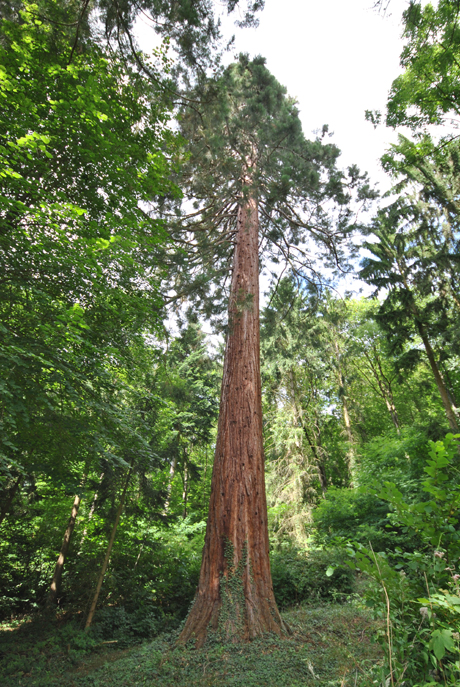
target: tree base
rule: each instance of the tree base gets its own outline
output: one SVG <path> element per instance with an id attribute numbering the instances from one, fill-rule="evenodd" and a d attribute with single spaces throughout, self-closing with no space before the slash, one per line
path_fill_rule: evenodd
<path id="1" fill-rule="evenodd" d="M 225 573 L 221 577 L 218 585 L 209 585 L 204 594 L 199 588 L 194 602 L 178 640 L 179 645 L 194 639 L 196 648 L 201 648 L 206 641 L 208 634 L 217 637 L 224 643 L 235 643 L 249 641 L 268 633 L 274 633 L 279 636 L 291 634 L 290 627 L 281 619 L 274 597 L 272 587 L 264 589 L 260 579 L 257 586 L 254 581 L 246 550 L 244 550 L 238 565 L 229 565 Z M 226 554 L 233 559 L 233 549 Z M 208 592 L 213 588 L 218 591 L 213 595 Z"/>

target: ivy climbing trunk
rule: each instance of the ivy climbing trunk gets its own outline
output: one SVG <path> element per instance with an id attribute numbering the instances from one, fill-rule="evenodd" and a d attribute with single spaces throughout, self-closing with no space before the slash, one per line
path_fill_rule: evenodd
<path id="1" fill-rule="evenodd" d="M 266 632 L 282 633 L 285 628 L 275 602 L 270 569 L 264 470 L 259 341 L 259 269 L 258 246 L 258 209 L 256 199 L 250 196 L 239 206 L 229 308 L 229 323 L 222 384 L 218 430 L 212 480 L 209 511 L 200 577 L 195 600 L 179 639 L 180 644 L 193 639 L 199 647 L 205 640 L 209 629 L 215 631 L 225 640 L 251 639 Z"/>

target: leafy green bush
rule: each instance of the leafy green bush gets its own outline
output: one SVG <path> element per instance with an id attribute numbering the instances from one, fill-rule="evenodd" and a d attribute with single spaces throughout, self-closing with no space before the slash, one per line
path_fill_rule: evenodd
<path id="1" fill-rule="evenodd" d="M 373 438 L 365 443 L 360 449 L 358 486 L 371 486 L 374 482 L 377 474 L 380 480 L 386 480 L 396 482 L 408 497 L 415 494 L 418 488 L 418 482 L 423 473 L 423 469 L 425 464 L 426 448 L 430 439 L 438 439 L 444 437 L 444 432 L 439 433 L 435 428 L 431 427 L 431 436 L 428 427 L 406 427 L 401 429 L 399 436 L 393 432 L 387 432 Z"/>
<path id="2" fill-rule="evenodd" d="M 114 641 L 121 647 L 136 643 L 145 639 L 153 638 L 162 632 L 170 629 L 178 625 L 179 619 L 166 615 L 151 603 L 146 605 L 142 604 L 137 609 L 128 609 L 124 606 L 105 607 L 99 611 L 96 621 L 91 630 L 91 636 L 98 641 Z"/>
<path id="3" fill-rule="evenodd" d="M 426 433 L 411 428 L 402 430 L 401 435 L 385 434 L 370 441 L 365 446 L 360 460 L 359 483 L 356 489 L 342 489 L 330 487 L 325 497 L 313 512 L 314 538 L 317 543 L 324 546 L 334 545 L 338 539 L 351 540 L 365 546 L 371 545 L 374 551 L 385 551 L 391 556 L 395 549 L 400 548 L 408 552 L 413 551 L 421 544 L 418 531 L 406 527 L 392 517 L 391 511 L 393 507 L 380 493 L 380 488 L 375 481 L 378 474 L 379 483 L 390 481 L 398 486 L 406 501 L 410 503 L 426 500 L 426 495 L 421 488 L 421 478 L 424 473 L 427 439 Z"/>
<path id="4" fill-rule="evenodd" d="M 83 631 L 77 622 L 71 620 L 58 630 L 55 635 L 51 635 L 47 642 L 49 646 L 55 643 L 56 649 L 66 652 L 71 661 L 76 662 L 81 659 L 86 655 L 91 653 L 97 647 L 97 638 Z"/>
<path id="5" fill-rule="evenodd" d="M 367 545 L 370 541 L 375 551 L 393 550 L 396 546 L 408 546 L 407 536 L 402 534 L 392 527 L 388 515 L 388 504 L 373 494 L 359 489 L 352 490 L 330 487 L 325 498 L 313 512 L 313 521 L 315 528 L 314 537 L 316 542 L 321 545 L 333 545 L 337 538 L 352 540 Z"/>
<path id="6" fill-rule="evenodd" d="M 307 553 L 295 548 L 275 551 L 271 554 L 271 569 L 274 592 L 277 603 L 281 609 L 307 601 L 316 601 L 320 599 L 330 599 L 343 598 L 353 592 L 353 575 L 349 567 L 344 564 L 343 551 L 327 551 L 315 550 Z M 336 566 L 331 576 L 326 575 L 328 568 L 332 565 Z"/>
<path id="7" fill-rule="evenodd" d="M 138 607 L 156 607 L 160 615 L 175 616 L 181 619 L 186 615 L 198 584 L 205 527 L 205 521 L 193 522 L 190 517 L 168 526 L 150 526 L 145 537 L 145 545 L 134 570 L 134 563 L 128 539 L 125 552 L 122 546 L 124 542 L 120 540 L 118 552 L 113 559 L 113 576 L 109 582 L 112 586 L 112 603 L 125 606 L 130 616 Z"/>
<path id="8" fill-rule="evenodd" d="M 386 662 L 379 677 L 381 684 L 406 685 L 413 687 L 427 687 L 441 681 L 446 685 L 458 685 L 460 677 L 460 531 L 459 527 L 460 501 L 460 480 L 458 468 L 458 435 L 448 434 L 444 441 L 430 442 L 431 449 L 424 470 L 426 476 L 420 486 L 425 496 L 424 500 L 408 502 L 393 482 L 385 482 L 378 494 L 392 506 L 391 521 L 409 534 L 415 532 L 420 539 L 419 550 L 409 552 L 398 549 L 399 562 L 391 565 L 384 553 L 376 554 L 373 549 L 358 544 L 349 550 L 352 561 L 349 566 L 368 574 L 370 582 L 365 594 L 365 600 L 376 616 L 384 620 L 380 638 L 386 652 Z"/>
<path id="9" fill-rule="evenodd" d="M 100 605 L 96 611 L 94 622 L 101 625 L 100 632 L 101 639 L 121 641 L 125 633 L 129 643 L 136 638 L 151 637 L 179 622 L 187 613 L 198 583 L 205 526 L 205 521 L 192 522 L 190 517 L 171 524 L 138 522 L 136 531 L 128 519 L 120 524 L 110 566 L 105 576 L 100 597 Z M 91 561 L 88 554 L 86 567 L 81 562 L 74 570 L 69 567 L 68 592 L 65 599 L 66 606 L 73 604 L 75 608 L 81 608 L 81 599 L 89 599 L 95 587 L 99 568 L 96 557 Z M 95 551 L 97 535 L 88 536 L 88 553 Z"/>

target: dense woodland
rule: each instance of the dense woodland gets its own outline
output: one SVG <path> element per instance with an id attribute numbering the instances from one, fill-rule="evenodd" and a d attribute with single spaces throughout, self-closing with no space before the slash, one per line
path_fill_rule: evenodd
<path id="1" fill-rule="evenodd" d="M 382 153 L 382 165 L 394 183 L 392 192 L 381 198 L 372 180 L 356 167 L 342 168 L 339 149 L 325 125 L 313 141 L 303 134 L 296 105 L 259 57 L 240 55 L 229 65 L 212 1 L 42 0 L 36 2 L 0 2 L 0 619 L 4 630 L 51 622 L 74 662 L 105 642 L 125 647 L 168 635 L 170 646 L 230 646 L 272 633 L 277 642 L 299 641 L 282 612 L 297 605 L 340 604 L 370 617 L 381 652 L 352 672 L 322 679 L 323 685 L 458 685 L 460 681 L 460 475 L 459 471 L 460 335 L 460 141 L 455 125 L 460 103 L 460 3 L 450 0 L 429 4 L 411 0 L 402 18 L 405 42 L 401 75 L 394 80 L 385 111 L 365 114 L 377 126 L 401 127 L 398 144 Z M 5 651 L 4 684 L 53 685 L 53 678 L 28 668 L 23 654 Z M 321 684 L 309 658 L 295 674 L 259 674 L 254 684 L 289 685 Z M 255 26 L 264 2 L 226 1 L 241 26 Z M 134 25 L 140 11 L 153 18 L 151 56 L 138 50 Z M 120 684 L 179 685 L 162 677 L 160 662 L 144 683 L 125 676 Z M 346 291 L 350 275 L 360 279 L 369 297 Z M 223 678 L 206 683 L 189 679 L 188 684 L 240 685 Z M 258 302 L 259 271 L 268 289 Z"/>

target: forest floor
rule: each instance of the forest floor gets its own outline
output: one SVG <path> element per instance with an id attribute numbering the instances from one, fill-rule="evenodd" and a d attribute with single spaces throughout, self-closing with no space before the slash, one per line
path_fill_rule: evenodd
<path id="1" fill-rule="evenodd" d="M 68 687 L 306 687 L 358 687 L 369 684 L 365 676 L 371 666 L 380 663 L 382 656 L 379 646 L 373 640 L 377 626 L 363 609 L 352 603 L 342 604 L 328 603 L 314 606 L 307 605 L 288 610 L 282 614 L 294 632 L 289 638 L 281 639 L 271 635 L 246 644 L 228 644 L 210 643 L 201 649 L 175 647 L 174 640 L 178 633 L 164 634 L 136 646 L 121 648 L 117 643 L 89 646 L 85 635 L 71 623 L 58 629 L 55 624 L 32 621 L 0 626 L 0 687 L 49 687 L 64 684 Z"/>

